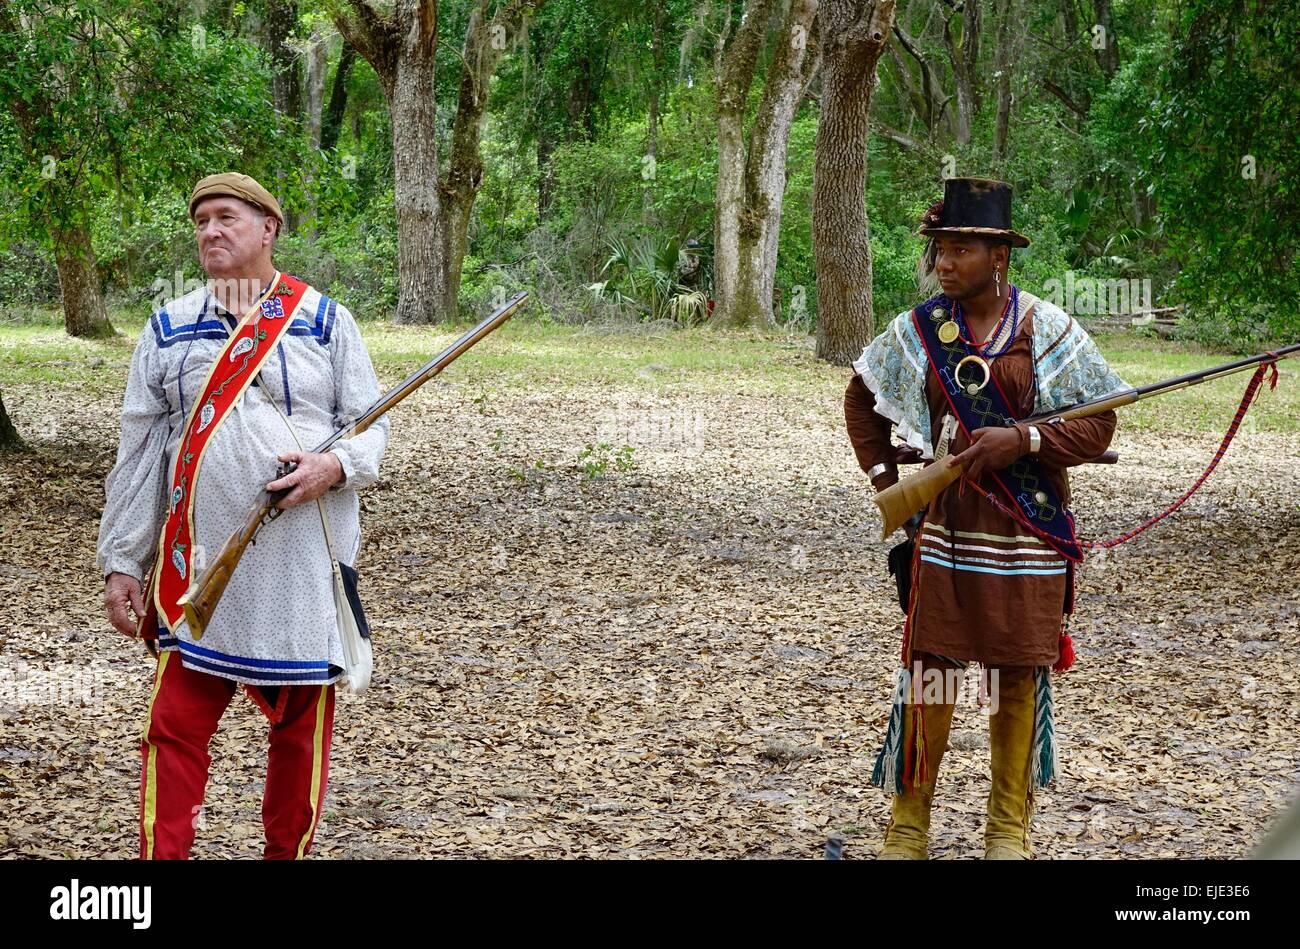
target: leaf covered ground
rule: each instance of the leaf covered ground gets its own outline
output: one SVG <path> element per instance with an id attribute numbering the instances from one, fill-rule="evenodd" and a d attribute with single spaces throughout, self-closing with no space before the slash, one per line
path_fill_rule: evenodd
<path id="1" fill-rule="evenodd" d="M 373 689 L 339 701 L 327 804 L 313 852 L 317 857 L 814 857 L 837 831 L 849 857 L 869 858 L 879 846 L 889 799 L 867 781 L 886 716 L 902 627 L 876 515 L 842 429 L 844 371 L 816 363 L 805 340 L 692 332 L 574 329 L 511 325 L 398 408 L 381 482 L 363 495 L 362 591 L 379 650 Z M 1300 769 L 1300 594 L 1300 519 L 1293 474 L 1300 459 L 1300 377 L 1285 363 L 1280 386 L 1262 399 L 1210 483 L 1170 520 L 1084 567 L 1073 631 L 1081 659 L 1056 685 L 1063 774 L 1039 799 L 1032 834 L 1039 857 L 1244 857 L 1294 794 Z M 141 729 L 152 665 L 139 647 L 107 629 L 93 553 L 134 333 L 111 343 L 70 343 L 54 330 L 0 330 L 0 391 L 32 453 L 0 457 L 0 856 L 134 857 Z M 1217 445 L 1246 380 L 1240 376 L 1127 410 L 1121 418 L 1118 466 L 1075 469 L 1076 506 L 1083 536 L 1112 536 L 1162 507 L 1194 479 Z M 240 695 L 221 722 L 196 857 L 258 857 L 266 720 Z M 986 724 L 973 702 L 959 706 L 935 808 L 932 854 L 949 858 L 979 857 L 988 780 Z M 365 333 L 383 384 L 397 381 L 452 338 L 451 331 L 366 325 Z M 1110 340 L 1106 350 L 1124 377 L 1137 384 L 1225 360 Z"/>

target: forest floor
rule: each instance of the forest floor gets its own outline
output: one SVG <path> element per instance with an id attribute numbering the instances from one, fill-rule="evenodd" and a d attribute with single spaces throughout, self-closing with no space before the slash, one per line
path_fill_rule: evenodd
<path id="1" fill-rule="evenodd" d="M 843 833 L 847 858 L 870 858 L 879 848 L 890 799 L 867 782 L 887 714 L 902 625 L 874 508 L 843 431 L 842 396 L 848 372 L 815 362 L 808 339 L 686 331 L 575 329 L 522 323 L 505 328 L 396 410 L 381 482 L 363 494 L 362 591 L 378 651 L 372 689 L 339 699 L 328 795 L 312 854 L 318 857 L 818 857 L 829 833 Z M 1038 857 L 1246 857 L 1300 784 L 1300 519 L 1295 488 L 1300 452 L 1300 366 L 1283 364 L 1278 390 L 1264 393 L 1214 477 L 1179 513 L 1133 542 L 1085 563 L 1072 627 L 1080 660 L 1055 682 L 1062 774 L 1038 799 L 1032 833 Z M 0 856 L 131 857 L 137 852 L 138 748 L 152 666 L 139 645 L 111 632 L 103 616 L 93 550 L 137 325 L 109 343 L 71 342 L 53 327 L 0 327 L 0 392 L 31 453 L 0 457 Z M 1165 506 L 1201 472 L 1231 417 L 1247 377 L 1236 376 L 1121 411 L 1118 466 L 1074 470 L 1081 535 L 1112 536 Z M 266 721 L 242 695 L 222 720 L 194 853 L 203 858 L 259 857 Z M 980 857 L 988 772 L 987 726 L 973 701 L 959 706 L 934 808 L 933 856 Z M 451 339 L 451 329 L 363 326 L 382 383 L 394 383 Z M 1130 338 L 1106 338 L 1102 347 L 1126 380 L 1138 384 L 1225 360 Z"/>

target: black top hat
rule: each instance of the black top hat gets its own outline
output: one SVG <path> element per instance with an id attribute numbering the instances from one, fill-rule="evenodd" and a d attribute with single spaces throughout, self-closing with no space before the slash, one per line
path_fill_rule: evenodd
<path id="1" fill-rule="evenodd" d="M 942 201 L 930 208 L 922 218 L 921 234 L 928 236 L 965 234 L 1006 239 L 1015 247 L 1028 247 L 1029 239 L 1011 228 L 1012 187 L 1005 182 L 976 178 L 950 178 L 945 180 L 944 197 Z"/>

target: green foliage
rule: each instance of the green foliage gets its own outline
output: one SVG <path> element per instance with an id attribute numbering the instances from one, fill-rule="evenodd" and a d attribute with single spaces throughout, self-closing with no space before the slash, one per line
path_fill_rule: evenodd
<path id="1" fill-rule="evenodd" d="M 47 238 L 50 221 L 67 227 L 84 222 L 88 202 L 129 222 L 149 218 L 144 206 L 159 192 L 181 193 L 212 168 L 240 164 L 254 174 L 265 170 L 242 161 L 243 155 L 280 155 L 285 161 L 288 195 L 301 188 L 301 178 L 290 172 L 304 163 L 292 161 L 293 138 L 276 118 L 267 94 L 267 76 L 256 47 L 224 32 L 168 15 L 167 7 L 145 8 L 118 0 L 79 0 L 54 7 L 31 0 L 7 3 L 10 30 L 0 30 L 0 96 L 11 104 L 0 116 L 0 139 L 17 146 L 0 150 L 0 232 L 14 239 Z"/>
<path id="2" fill-rule="evenodd" d="M 1300 135 L 1300 90 L 1295 79 L 1300 65 L 1300 5 L 1292 0 L 1268 9 L 1194 0 L 1182 5 L 1167 60 L 1162 64 L 1158 98 L 1152 101 L 1146 123 L 1156 133 L 1139 158 L 1156 182 L 1153 192 L 1158 203 L 1171 210 L 1164 225 L 1171 255 L 1180 265 L 1172 283 L 1172 297 L 1192 304 L 1202 322 L 1225 326 L 1233 338 L 1248 346 L 1257 340 L 1300 334 L 1300 296 L 1296 284 L 1296 266 L 1300 256 L 1300 158 L 1294 146 Z"/>
<path id="3" fill-rule="evenodd" d="M 522 483 L 532 480 L 540 480 L 544 478 L 547 469 L 544 458 L 539 457 L 531 464 L 522 464 L 509 467 L 507 471 L 508 475 Z"/>
<path id="4" fill-rule="evenodd" d="M 996 20 L 993 5 L 983 18 L 976 111 L 968 144 L 958 148 L 946 121 L 957 106 L 944 22 L 955 28 L 961 16 L 951 5 L 899 7 L 900 21 L 934 69 L 948 104 L 931 137 L 917 103 L 921 77 L 909 52 L 882 57 L 870 119 L 915 141 L 906 149 L 879 132 L 868 138 L 868 207 L 876 325 L 916 302 L 917 218 L 941 193 L 946 172 L 1004 178 L 1015 186 L 1015 223 L 1033 242 L 1012 256 L 1012 279 L 1037 292 L 1061 277 L 1150 279 L 1156 304 L 1186 306 L 1185 335 L 1213 345 L 1249 349 L 1300 333 L 1295 267 L 1300 245 L 1300 159 L 1292 145 L 1300 131 L 1300 0 L 1281 0 L 1268 10 L 1235 0 L 1114 0 L 1112 29 L 1119 42 L 1119 69 L 1108 78 L 1092 45 L 1088 5 L 1022 4 L 1013 28 L 1012 109 L 1007 155 L 994 159 Z M 228 167 L 258 176 L 295 212 L 315 206 L 317 218 L 279 239 L 276 262 L 342 299 L 361 318 L 386 319 L 395 308 L 398 287 L 392 144 L 386 101 L 372 67 L 359 58 L 347 83 L 348 107 L 335 150 L 311 149 L 302 117 L 278 116 L 271 103 L 271 66 L 261 4 L 130 3 L 125 0 L 14 0 L 3 8 L 19 27 L 0 32 L 0 259 L 0 302 L 7 316 L 57 302 L 57 280 L 49 251 L 50 222 L 88 222 L 104 286 L 117 307 L 142 308 L 160 279 L 172 285 L 200 277 L 185 202 L 195 179 Z M 506 292 L 527 288 L 534 299 L 519 321 L 540 324 L 639 318 L 699 322 L 709 297 L 717 152 L 715 46 L 729 6 L 733 28 L 741 5 L 674 0 L 640 7 L 615 0 L 547 0 L 512 34 L 491 87 L 482 151 L 484 174 L 472 217 L 460 291 L 462 312 L 484 312 Z M 811 238 L 814 153 L 821 89 L 815 80 L 791 127 L 775 284 L 779 316 L 793 332 L 816 326 L 816 275 Z M 440 3 L 436 98 L 438 147 L 445 161 L 462 71 L 461 51 L 472 0 Z M 705 264 L 697 287 L 681 288 L 670 257 L 690 237 L 701 243 Z M 332 4 L 303 3 L 293 42 L 301 42 Z M 778 27 L 773 21 L 750 97 L 757 104 Z M 341 51 L 337 38 L 330 47 L 329 90 Z M 658 119 L 652 142 L 649 108 L 657 89 Z M 1241 176 L 1246 155 L 1253 156 L 1254 178 Z M 1065 13 L 1080 14 L 1071 34 Z"/>
<path id="5" fill-rule="evenodd" d="M 328 225 L 322 228 L 315 243 L 295 234 L 281 238 L 276 247 L 278 262 L 284 270 L 302 275 L 344 302 L 359 319 L 389 318 L 396 307 L 398 286 L 397 238 L 392 189 L 377 194 L 369 203 L 365 213 L 355 215 L 322 213 Z"/>
<path id="6" fill-rule="evenodd" d="M 609 298 L 616 304 L 634 309 L 650 320 L 666 319 L 685 325 L 704 321 L 708 314 L 706 293 L 678 283 L 678 272 L 686 257 L 685 246 L 670 238 L 657 241 L 643 239 L 630 244 L 612 239 L 607 243 L 612 253 L 600 271 L 610 275 L 609 279 L 591 284 L 587 288 L 599 297 Z"/>
<path id="7" fill-rule="evenodd" d="M 611 465 L 618 471 L 623 472 L 632 470 L 637 466 L 633 458 L 634 447 L 625 444 L 616 449 L 612 443 L 601 442 L 594 444 L 588 442 L 578 456 L 578 461 L 582 466 L 586 480 L 595 480 L 604 477 Z"/>
<path id="8" fill-rule="evenodd" d="M 59 292 L 58 275 L 48 254 L 42 253 L 39 245 L 29 242 L 13 243 L 7 247 L 0 246 L 0 308 L 20 306 L 51 305 L 57 302 Z"/>

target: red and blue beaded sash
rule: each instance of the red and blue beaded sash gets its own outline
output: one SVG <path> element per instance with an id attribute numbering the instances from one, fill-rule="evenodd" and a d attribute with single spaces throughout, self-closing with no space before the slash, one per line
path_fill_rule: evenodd
<path id="1" fill-rule="evenodd" d="M 169 629 L 174 629 L 184 615 L 179 601 L 192 583 L 193 525 L 194 490 L 205 450 L 216 430 L 227 417 L 287 329 L 309 285 L 293 277 L 278 273 L 271 289 L 241 321 L 218 356 L 188 415 L 179 444 L 170 484 L 169 511 L 160 539 L 154 577 L 153 603 Z"/>
<path id="2" fill-rule="evenodd" d="M 939 326 L 953 318 L 953 303 L 941 293 L 917 307 L 912 312 L 913 322 L 922 341 L 930 366 L 935 372 L 950 408 L 968 439 L 974 430 L 983 427 L 1011 425 L 1016 421 L 1008 400 L 990 370 L 990 384 L 971 394 L 957 379 L 957 364 L 968 355 L 981 355 L 959 335 L 950 343 L 943 343 L 938 334 Z M 1073 518 L 1056 492 L 1038 460 L 1026 455 L 1005 469 L 992 473 L 994 480 L 1023 521 L 1038 531 L 1043 540 L 1072 562 L 1082 562 L 1083 554 L 1075 533 Z"/>

